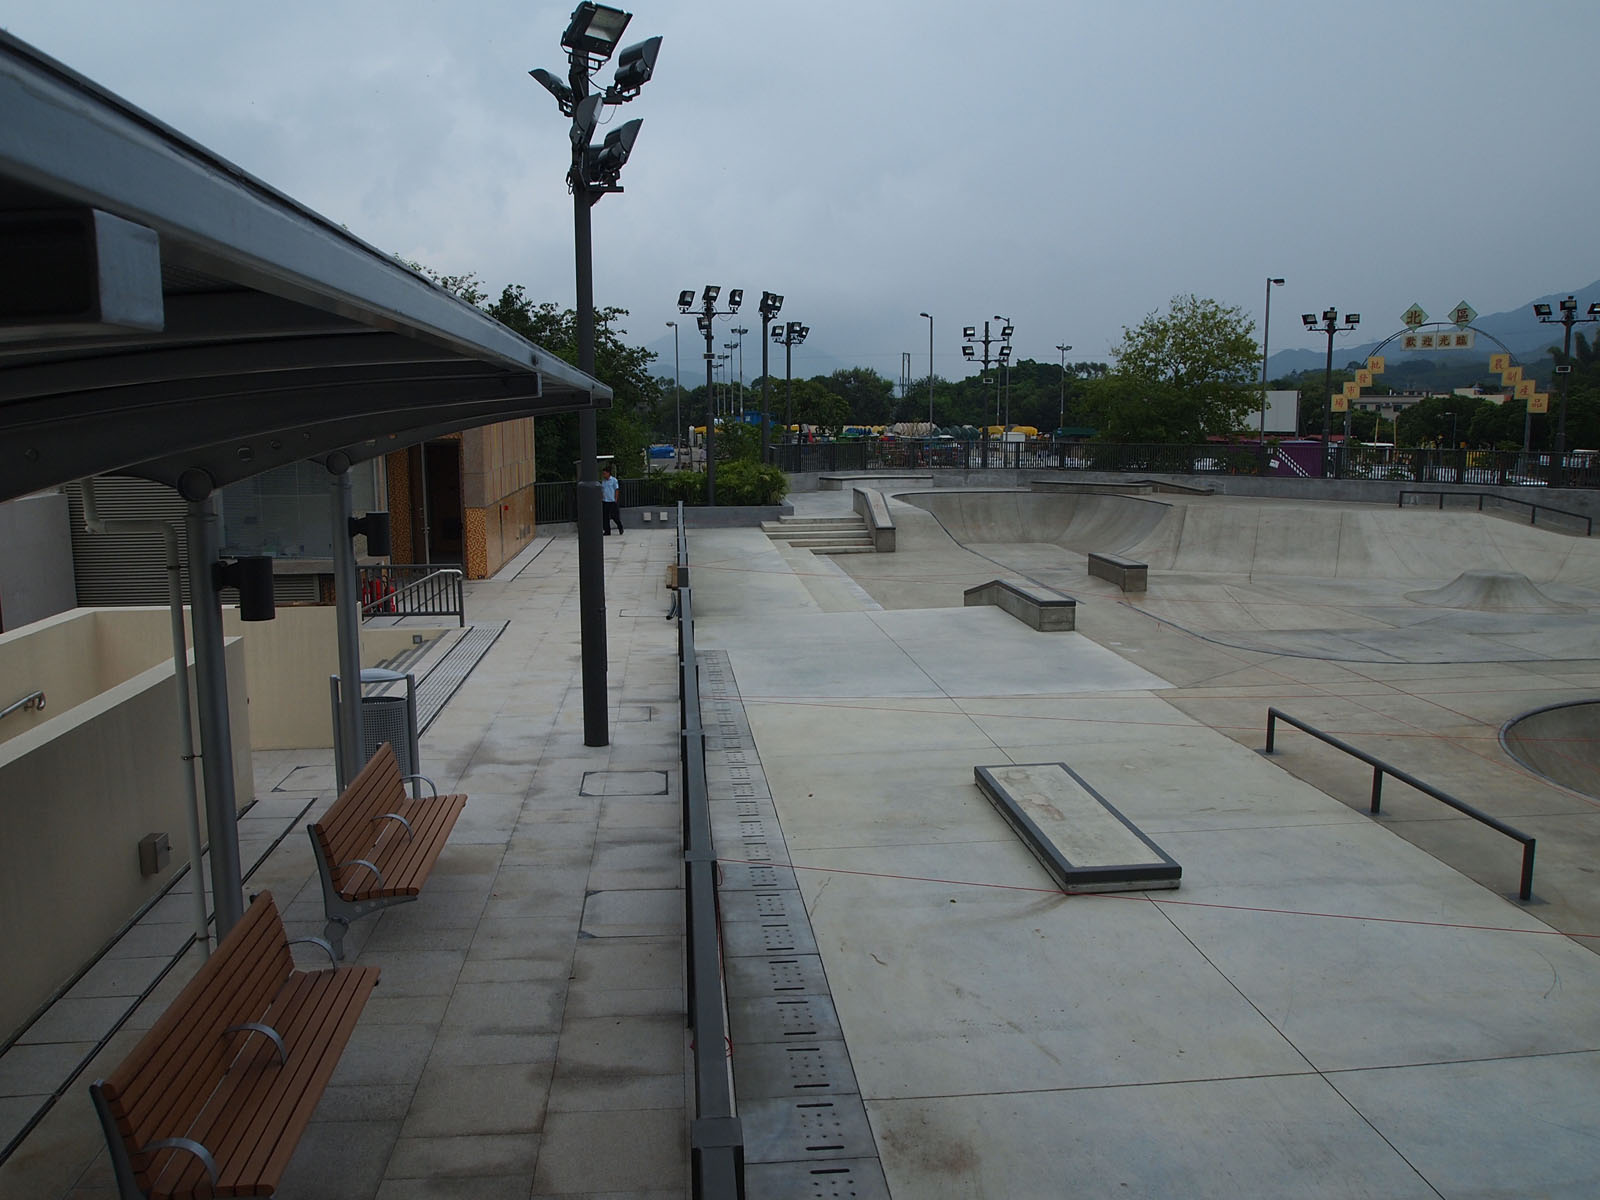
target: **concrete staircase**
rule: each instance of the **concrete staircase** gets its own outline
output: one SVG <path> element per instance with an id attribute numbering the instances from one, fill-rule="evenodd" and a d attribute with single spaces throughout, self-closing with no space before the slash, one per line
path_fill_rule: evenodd
<path id="1" fill-rule="evenodd" d="M 863 518 L 857 514 L 837 517 L 781 517 L 776 521 L 763 522 L 762 529 L 773 541 L 783 541 L 796 548 L 807 549 L 816 554 L 874 553 L 872 537 Z"/>

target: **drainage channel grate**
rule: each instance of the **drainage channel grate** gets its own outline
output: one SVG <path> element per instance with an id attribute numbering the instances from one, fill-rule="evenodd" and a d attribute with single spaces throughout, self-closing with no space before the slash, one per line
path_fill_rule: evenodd
<path id="1" fill-rule="evenodd" d="M 418 734 L 424 733 L 506 628 L 508 622 L 469 626 L 444 655 L 440 657 L 416 685 Z M 406 673 L 422 651 L 398 655 L 384 664 L 391 669 Z M 366 695 L 383 695 L 401 691 L 403 683 L 386 683 L 364 689 Z"/>
<path id="2" fill-rule="evenodd" d="M 737 1105 L 745 1140 L 745 1180 L 749 1200 L 887 1200 L 889 1193 L 817 947 L 775 809 L 726 652 L 704 650 L 699 654 L 709 804 L 721 873 L 719 900 Z"/>

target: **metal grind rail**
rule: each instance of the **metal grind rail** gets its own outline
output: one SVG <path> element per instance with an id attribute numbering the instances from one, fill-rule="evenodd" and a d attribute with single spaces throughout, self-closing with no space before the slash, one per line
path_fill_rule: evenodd
<path id="1" fill-rule="evenodd" d="M 1584 523 L 1586 537 L 1593 534 L 1593 519 L 1583 514 L 1564 509 L 1485 492 L 1456 492 L 1403 490 L 1398 493 L 1397 506 L 1404 507 L 1408 497 L 1437 497 L 1439 510 L 1444 511 L 1446 498 L 1476 499 L 1478 512 L 1484 511 L 1486 501 L 1493 501 L 1497 505 L 1515 505 L 1529 509 L 1529 525 L 1537 525 L 1539 513 L 1543 511 Z"/>
<path id="2" fill-rule="evenodd" d="M 694 647 L 693 604 L 683 504 L 677 506 L 677 565 L 680 673 L 681 752 L 688 978 L 688 1018 L 693 1031 L 694 1109 L 690 1127 L 692 1183 L 695 1200 L 741 1200 L 744 1196 L 744 1140 L 741 1122 L 735 1114 L 733 1085 L 728 1054 L 729 1032 L 718 920 L 717 871 L 707 786 L 697 660 Z"/>
<path id="3" fill-rule="evenodd" d="M 1280 720 L 1372 766 L 1373 775 L 1369 812 L 1375 815 L 1380 812 L 1382 777 L 1388 775 L 1522 844 L 1523 850 L 1519 898 L 1523 901 L 1531 900 L 1536 839 L 1400 769 L 1334 736 L 1316 728 L 1274 707 L 1268 707 L 1265 754 L 1274 754 L 1276 723 Z"/>

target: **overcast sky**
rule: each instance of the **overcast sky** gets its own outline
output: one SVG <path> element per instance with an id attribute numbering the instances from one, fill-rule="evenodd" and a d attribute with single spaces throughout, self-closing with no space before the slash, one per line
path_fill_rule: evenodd
<path id="1" fill-rule="evenodd" d="M 743 322 L 718 321 L 718 344 L 742 322 L 747 377 L 760 371 L 758 297 L 763 288 L 786 295 L 784 315 L 812 326 L 795 374 L 860 363 L 897 379 L 904 351 L 925 377 L 931 312 L 938 374 L 962 376 L 961 328 L 1001 313 L 1014 320 L 1017 358 L 1105 359 L 1122 331 L 1181 292 L 1239 305 L 1260 325 L 1267 275 L 1287 278 L 1273 296 L 1272 349 L 1318 348 L 1297 317 L 1330 306 L 1363 314 L 1363 336 L 1391 333 L 1414 300 L 1438 318 L 1463 298 L 1485 315 L 1600 278 L 1593 77 L 1600 37 L 1596 0 L 1347 0 L 1333 5 L 1261 0 L 1024 0 L 1003 4 L 926 0 L 805 0 L 801 4 L 667 0 L 638 6 L 624 42 L 665 37 L 654 81 L 609 120 L 645 119 L 623 186 L 594 209 L 596 303 L 629 308 L 628 340 L 664 351 L 659 370 L 671 374 L 676 293 L 710 283 L 747 289 Z M 570 306 L 574 297 L 567 122 L 527 69 L 566 70 L 559 41 L 572 5 L 503 0 L 134 0 L 6 0 L 0 25 L 385 250 Z M 691 318 L 681 348 L 686 382 L 703 371 Z"/>

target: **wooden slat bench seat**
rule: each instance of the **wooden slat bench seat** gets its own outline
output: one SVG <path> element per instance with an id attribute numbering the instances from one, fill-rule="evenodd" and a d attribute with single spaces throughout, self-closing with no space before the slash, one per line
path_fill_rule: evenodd
<path id="1" fill-rule="evenodd" d="M 384 743 L 318 822 L 308 826 L 322 884 L 327 921 L 324 934 L 342 960 L 344 935 L 351 921 L 387 906 L 416 900 L 467 800 L 464 794 L 409 796 L 392 745 Z"/>
<path id="2" fill-rule="evenodd" d="M 270 892 L 264 892 L 113 1074 L 90 1085 L 92 1097 L 106 1137 L 121 1198 L 272 1196 L 380 975 L 375 966 L 296 970 L 282 921 Z"/>
<path id="3" fill-rule="evenodd" d="M 1142 592 L 1147 590 L 1148 564 L 1106 552 L 1090 552 L 1087 556 L 1088 574 L 1114 582 L 1124 592 Z"/>

